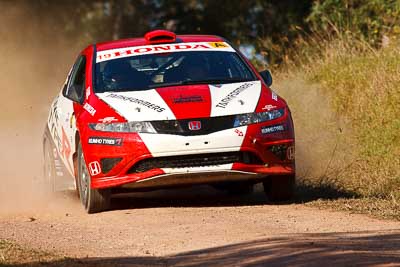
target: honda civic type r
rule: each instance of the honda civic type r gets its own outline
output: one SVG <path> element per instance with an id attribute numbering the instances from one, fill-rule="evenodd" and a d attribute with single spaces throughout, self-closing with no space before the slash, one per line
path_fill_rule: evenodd
<path id="1" fill-rule="evenodd" d="M 81 52 L 69 73 L 61 91 L 52 103 L 43 139 L 45 181 L 50 190 L 76 189 L 88 214 L 108 209 L 112 194 L 129 190 L 147 190 L 201 184 L 208 184 L 233 193 L 249 192 L 256 183 L 262 182 L 268 198 L 273 201 L 288 200 L 292 195 L 295 183 L 294 130 L 290 111 L 285 101 L 269 88 L 273 80 L 268 70 L 258 73 L 248 60 L 226 40 L 218 36 L 195 35 L 176 35 L 170 31 L 158 30 L 147 33 L 144 37 L 100 43 L 89 46 Z"/>

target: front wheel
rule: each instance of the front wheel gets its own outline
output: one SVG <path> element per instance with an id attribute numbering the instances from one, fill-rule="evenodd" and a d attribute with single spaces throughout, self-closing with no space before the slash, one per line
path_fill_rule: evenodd
<path id="1" fill-rule="evenodd" d="M 269 200 L 278 202 L 283 201 L 287 201 L 293 198 L 295 187 L 295 175 L 283 175 L 281 176 L 271 176 L 269 177 L 263 182 L 264 190 Z"/>
<path id="2" fill-rule="evenodd" d="M 110 204 L 110 189 L 95 189 L 91 188 L 91 176 L 89 175 L 87 167 L 84 158 L 81 145 L 79 143 L 78 150 L 78 188 L 81 201 L 87 213 L 95 213 L 103 211 L 109 208 Z"/>

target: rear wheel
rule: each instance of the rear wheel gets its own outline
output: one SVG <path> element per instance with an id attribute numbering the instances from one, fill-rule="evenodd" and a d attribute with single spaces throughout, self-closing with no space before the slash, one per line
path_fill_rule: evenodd
<path id="1" fill-rule="evenodd" d="M 46 193 L 51 194 L 49 193 L 54 193 L 56 190 L 56 185 L 55 181 L 56 175 L 55 164 L 55 160 L 52 148 L 50 142 L 48 138 L 45 138 L 44 141 L 43 145 L 44 159 L 43 170 L 42 185 L 45 192 Z"/>
<path id="2" fill-rule="evenodd" d="M 89 175 L 87 167 L 84 158 L 81 145 L 79 143 L 78 150 L 78 188 L 81 201 L 87 213 L 94 213 L 103 211 L 109 208 L 110 202 L 110 189 L 91 189 L 91 176 Z"/>
<path id="3" fill-rule="evenodd" d="M 295 175 L 284 175 L 282 176 L 272 176 L 268 177 L 266 181 L 263 182 L 264 190 L 269 200 L 278 202 L 281 201 L 285 201 L 289 200 L 293 197 L 294 193 L 295 185 Z"/>

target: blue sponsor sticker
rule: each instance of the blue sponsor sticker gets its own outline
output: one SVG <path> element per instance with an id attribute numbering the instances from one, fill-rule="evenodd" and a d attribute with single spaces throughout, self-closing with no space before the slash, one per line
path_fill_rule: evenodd
<path id="1" fill-rule="evenodd" d="M 274 126 L 270 126 L 262 127 L 261 129 L 261 133 L 264 134 L 268 134 L 284 131 L 285 129 L 284 125 L 272 125 Z"/>

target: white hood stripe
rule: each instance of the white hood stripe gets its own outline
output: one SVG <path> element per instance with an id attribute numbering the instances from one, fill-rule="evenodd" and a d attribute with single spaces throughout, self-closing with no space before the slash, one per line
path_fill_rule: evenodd
<path id="1" fill-rule="evenodd" d="M 236 52 L 230 45 L 225 42 L 191 42 L 189 43 L 163 44 L 153 45 L 138 46 L 122 48 L 113 49 L 102 51 L 97 51 L 96 62 L 97 63 L 113 59 L 122 58 L 143 55 L 149 54 L 162 53 L 180 52 L 193 51 L 215 51 Z"/>
<path id="2" fill-rule="evenodd" d="M 211 109 L 211 117 L 223 116 L 228 115 L 244 113 L 249 113 L 254 112 L 258 103 L 261 92 L 261 81 L 256 81 L 254 82 L 249 82 L 229 84 L 224 84 L 220 86 L 209 85 L 210 89 L 212 102 Z"/>
<path id="3" fill-rule="evenodd" d="M 118 112 L 129 121 L 142 121 L 165 120 L 176 120 L 175 116 L 171 110 L 156 90 L 152 89 L 152 90 L 125 92 L 101 93 L 96 95 Z"/>
<path id="4" fill-rule="evenodd" d="M 129 121 L 143 121 L 166 120 L 175 120 L 176 118 L 172 110 L 160 95 L 154 88 L 150 90 L 126 92 L 109 92 L 96 94 L 96 95 Z M 211 97 L 211 111 L 210 116 L 215 117 L 229 115 L 248 113 L 254 112 L 257 106 L 261 92 L 261 81 L 252 81 L 250 82 L 216 85 L 209 85 Z M 188 92 L 190 92 L 190 88 L 187 88 Z"/>

